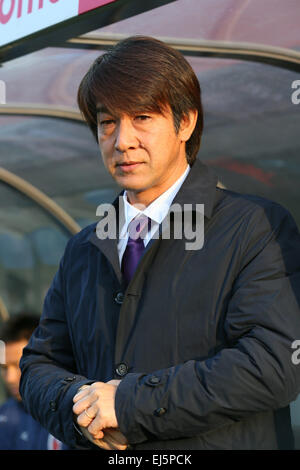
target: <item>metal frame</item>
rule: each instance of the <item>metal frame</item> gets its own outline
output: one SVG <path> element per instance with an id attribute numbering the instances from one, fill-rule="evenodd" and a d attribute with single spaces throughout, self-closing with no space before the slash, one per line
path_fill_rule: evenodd
<path id="1" fill-rule="evenodd" d="M 24 179 L 5 169 L 0 166 L 0 181 L 10 186 L 32 200 L 54 218 L 69 234 L 74 235 L 82 229 L 71 216 L 55 202 L 44 193 Z M 83 119 L 80 113 L 68 108 L 59 108 L 38 106 L 24 105 L 6 106 L 0 106 L 0 115 L 22 115 L 58 118 L 83 122 Z M 3 321 L 7 321 L 10 316 L 8 311 L 2 298 L 0 296 L 0 317 Z"/>
<path id="2" fill-rule="evenodd" d="M 80 112 L 72 108 L 63 106 L 59 107 L 51 105 L 35 104 L 34 105 L 27 103 L 18 103 L 20 104 L 6 105 L 0 105 L 0 115 L 15 115 L 34 116 L 50 118 L 57 118 L 80 122 L 83 122 L 83 118 Z"/>
<path id="3" fill-rule="evenodd" d="M 9 171 L 1 167 L 0 168 L 0 180 L 23 194 L 35 202 L 53 216 L 59 223 L 63 225 L 66 230 L 72 235 L 77 233 L 82 229 L 76 222 L 69 214 L 50 198 L 37 188 L 20 177 Z"/>
<path id="4" fill-rule="evenodd" d="M 154 36 L 188 56 L 195 56 L 237 59 L 248 61 L 260 62 L 295 71 L 300 71 L 300 52 L 284 48 L 262 45 L 254 43 L 205 40 L 179 39 L 170 37 Z M 64 47 L 106 50 L 113 46 L 119 41 L 127 37 L 128 35 L 89 33 L 70 39 L 65 43 L 60 46 Z"/>

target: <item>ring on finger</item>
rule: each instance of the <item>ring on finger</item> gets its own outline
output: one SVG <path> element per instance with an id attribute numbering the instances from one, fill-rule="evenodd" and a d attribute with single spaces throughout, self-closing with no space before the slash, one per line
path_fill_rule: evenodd
<path id="1" fill-rule="evenodd" d="M 87 417 L 92 420 L 95 418 L 91 416 L 90 416 L 88 412 L 87 413 L 87 409 L 85 409 L 84 412 L 87 416 Z"/>

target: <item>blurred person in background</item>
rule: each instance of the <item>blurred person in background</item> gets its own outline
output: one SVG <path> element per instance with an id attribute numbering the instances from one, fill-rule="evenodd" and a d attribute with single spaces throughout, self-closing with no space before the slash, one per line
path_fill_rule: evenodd
<path id="1" fill-rule="evenodd" d="M 0 407 L 0 450 L 55 450 L 68 449 L 60 441 L 55 438 L 26 412 L 19 391 L 19 384 L 21 372 L 19 366 L 19 362 L 22 355 L 23 348 L 26 346 L 31 335 L 37 326 L 39 321 L 38 316 L 31 314 L 24 313 L 10 318 L 2 327 L 0 334 L 0 339 L 5 343 L 5 363 L 1 365 L 1 374 L 8 393 L 9 397 Z"/>

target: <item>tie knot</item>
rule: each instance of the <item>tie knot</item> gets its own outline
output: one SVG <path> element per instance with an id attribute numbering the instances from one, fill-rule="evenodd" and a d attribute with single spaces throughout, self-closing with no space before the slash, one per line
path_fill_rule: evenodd
<path id="1" fill-rule="evenodd" d="M 128 228 L 129 238 L 133 240 L 137 240 L 139 238 L 144 239 L 151 226 L 151 219 L 146 216 L 146 215 L 142 214 L 138 216 L 137 216 L 129 223 Z"/>

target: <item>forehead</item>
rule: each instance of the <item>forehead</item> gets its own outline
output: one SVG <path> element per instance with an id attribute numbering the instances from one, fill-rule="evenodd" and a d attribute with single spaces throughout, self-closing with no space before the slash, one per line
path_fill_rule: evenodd
<path id="1" fill-rule="evenodd" d="M 170 106 L 166 106 L 162 109 L 158 108 L 157 106 L 154 108 L 149 105 L 145 105 L 137 104 L 136 106 L 132 106 L 127 109 L 122 109 L 113 107 L 109 107 L 103 104 L 99 103 L 96 106 L 97 115 L 102 114 L 107 114 L 112 115 L 117 117 L 128 116 L 134 116 L 138 114 L 144 113 L 148 113 L 160 115 L 167 117 L 172 114 Z"/>

